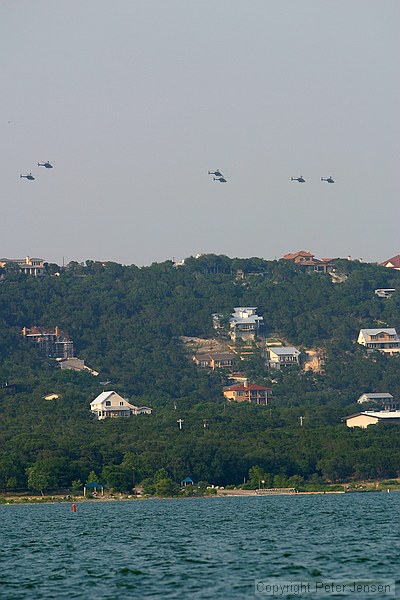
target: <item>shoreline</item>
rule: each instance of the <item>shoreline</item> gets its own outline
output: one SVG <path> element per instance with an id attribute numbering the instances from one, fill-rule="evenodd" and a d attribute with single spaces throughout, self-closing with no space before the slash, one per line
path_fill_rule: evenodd
<path id="1" fill-rule="evenodd" d="M 92 498 L 74 497 L 67 498 L 62 496 L 58 497 L 54 496 L 32 496 L 26 497 L 14 496 L 7 498 L 3 496 L 4 500 L 0 502 L 0 506 L 16 506 L 29 505 L 52 504 L 75 504 L 107 502 L 120 502 L 162 500 L 181 500 L 227 498 L 253 498 L 285 496 L 295 497 L 300 496 L 364 494 L 377 493 L 400 492 L 400 489 L 388 489 L 381 490 L 319 491 L 284 492 L 270 493 L 257 493 L 254 491 L 245 491 L 251 493 L 237 493 L 241 490 L 229 490 L 215 495 L 193 496 L 173 496 L 169 497 L 149 496 L 129 496 L 107 497 Z"/>

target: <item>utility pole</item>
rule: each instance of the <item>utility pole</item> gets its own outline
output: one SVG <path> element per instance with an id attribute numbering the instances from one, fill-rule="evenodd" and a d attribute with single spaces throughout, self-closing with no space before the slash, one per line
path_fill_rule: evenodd
<path id="1" fill-rule="evenodd" d="M 305 418 L 304 416 L 301 416 L 299 417 L 300 423 L 301 428 L 303 425 L 303 421 Z"/>
<path id="2" fill-rule="evenodd" d="M 184 422 L 184 420 L 180 418 L 181 419 L 177 420 L 177 422 L 179 425 L 179 429 L 182 430 L 182 425 Z"/>

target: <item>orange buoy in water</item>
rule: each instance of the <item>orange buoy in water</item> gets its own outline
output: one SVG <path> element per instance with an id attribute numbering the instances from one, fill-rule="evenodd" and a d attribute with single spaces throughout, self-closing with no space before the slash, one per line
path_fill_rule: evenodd
<path id="1" fill-rule="evenodd" d="M 77 509 L 76 510 L 76 506 L 73 502 L 71 509 L 72 507 L 72 511 L 75 513 Z"/>

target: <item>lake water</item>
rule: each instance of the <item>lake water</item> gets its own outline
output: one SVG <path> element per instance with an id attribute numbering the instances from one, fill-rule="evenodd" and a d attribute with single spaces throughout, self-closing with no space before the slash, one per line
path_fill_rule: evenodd
<path id="1" fill-rule="evenodd" d="M 315 582 L 337 580 L 397 580 L 397 588 L 400 593 L 399 569 L 400 547 L 400 493 L 382 493 L 334 495 L 192 499 L 77 503 L 77 513 L 72 512 L 70 504 L 0 506 L 1 530 L 0 563 L 0 599 L 68 598 L 75 599 L 185 598 L 222 600 L 272 597 L 255 594 L 255 581 L 268 580 Z M 385 596 L 349 592 L 339 597 L 365 598 Z M 302 598 L 330 597 L 318 594 L 302 594 Z M 294 598 L 300 595 L 284 593 L 273 597 Z"/>

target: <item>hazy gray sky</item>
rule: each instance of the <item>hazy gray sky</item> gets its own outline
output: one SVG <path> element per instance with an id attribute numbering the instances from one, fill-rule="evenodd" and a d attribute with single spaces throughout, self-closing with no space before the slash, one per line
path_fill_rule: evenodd
<path id="1" fill-rule="evenodd" d="M 399 0 L 34 0 L 2 0 L 0 7 L 1 138 L 0 153 L 2 195 L 0 257 L 38 256 L 50 261 L 98 259 L 141 265 L 208 251 L 232 256 L 273 258 L 298 249 L 310 250 L 320 257 L 348 256 L 379 261 L 399 253 L 399 190 L 398 167 L 400 153 Z M 220 168 L 229 182 L 214 182 L 206 171 Z M 53 161 L 53 171 L 35 166 L 41 160 Z M 320 183 L 320 177 L 333 175 L 336 184 Z M 291 182 L 289 177 L 304 175 L 306 184 Z M 18 178 L 31 171 L 36 181 Z"/>

